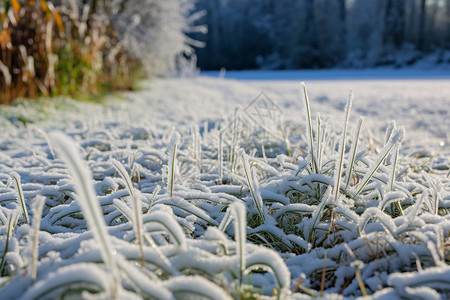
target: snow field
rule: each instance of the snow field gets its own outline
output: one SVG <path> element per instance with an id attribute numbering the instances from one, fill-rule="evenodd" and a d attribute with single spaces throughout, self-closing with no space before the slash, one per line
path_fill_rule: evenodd
<path id="1" fill-rule="evenodd" d="M 447 112 L 445 89 L 437 90 L 434 82 L 397 82 L 355 83 L 353 105 L 343 105 L 334 99 L 347 97 L 340 82 L 313 82 L 304 91 L 299 83 L 267 81 L 240 82 L 199 77 L 187 79 L 155 80 L 138 93 L 124 95 L 127 99 L 111 99 L 104 105 L 77 103 L 67 100 L 55 100 L 54 104 L 34 106 L 28 103 L 3 111 L 0 121 L 0 205 L 1 298 L 24 298 L 101 297 L 175 299 L 195 298 L 226 299 L 264 295 L 276 298 L 299 299 L 323 295 L 328 298 L 352 298 L 368 294 L 371 299 L 421 297 L 428 299 L 446 299 L 450 290 L 449 268 L 450 188 L 447 137 L 443 136 L 447 120 L 428 108 L 436 105 Z M 404 103 L 393 101 L 400 93 L 422 113 L 429 136 L 425 138 L 403 110 Z M 399 117 L 395 124 L 384 119 L 394 114 Z M 384 85 L 383 93 L 374 96 L 378 85 Z M 366 112 L 364 121 L 354 121 L 361 112 Z M 45 202 L 41 214 L 38 206 L 43 196 Z M 414 85 L 423 91 L 414 98 Z M 35 231 L 32 225 L 40 223 L 40 231 Z M 24 127 L 18 119 L 30 123 Z M 429 94 L 430 101 L 420 101 Z M 378 107 L 390 103 L 389 109 Z"/>

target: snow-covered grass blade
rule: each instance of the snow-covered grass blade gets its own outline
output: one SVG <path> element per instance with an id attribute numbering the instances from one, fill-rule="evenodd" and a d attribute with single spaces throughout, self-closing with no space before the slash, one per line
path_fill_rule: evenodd
<path id="1" fill-rule="evenodd" d="M 177 147 L 180 140 L 180 136 L 179 133 L 175 133 L 172 138 L 169 144 L 168 151 L 168 169 L 169 175 L 168 173 L 167 189 L 169 193 L 169 196 L 172 197 L 173 195 L 175 177 L 176 165 L 176 161 Z"/>
<path id="2" fill-rule="evenodd" d="M 29 218 L 27 208 L 25 202 L 24 195 L 21 183 L 21 179 L 20 175 L 16 172 L 12 172 L 10 175 L 10 180 L 7 185 L 11 182 L 13 184 L 15 191 L 17 195 L 17 199 L 19 202 L 22 208 L 22 212 L 26 223 L 29 223 Z"/>
<path id="3" fill-rule="evenodd" d="M 105 222 L 92 184 L 90 180 L 92 177 L 91 173 L 79 156 L 81 155 L 77 152 L 78 146 L 69 137 L 59 132 L 55 132 L 50 134 L 50 140 L 60 158 L 65 162 L 69 172 L 73 178 L 75 189 L 78 195 L 78 202 L 82 209 L 83 214 L 94 237 L 98 241 L 102 257 L 117 284 L 118 278 L 117 268 L 113 252 L 114 250 L 107 231 Z M 114 290 L 111 291 L 111 296 L 115 298 L 116 286 L 114 286 Z"/>
<path id="4" fill-rule="evenodd" d="M 360 182 L 355 188 L 356 192 L 353 194 L 356 196 L 362 192 L 363 188 L 367 185 L 369 181 L 374 175 L 384 160 L 390 152 L 396 145 L 401 143 L 405 135 L 405 131 L 403 127 L 399 128 L 392 137 L 384 147 L 377 159 L 369 171 L 365 174 L 363 178 Z"/>
<path id="5" fill-rule="evenodd" d="M 337 204 L 339 200 L 340 187 L 342 171 L 344 163 L 344 158 L 346 143 L 348 123 L 353 99 L 353 91 L 351 91 L 348 97 L 347 104 L 346 103 L 345 113 L 344 126 L 342 134 L 342 139 L 339 145 L 339 157 L 337 161 L 338 166 L 335 170 L 334 179 L 334 200 Z"/>
<path id="6" fill-rule="evenodd" d="M 303 99 L 305 107 L 305 114 L 306 130 L 306 134 L 308 145 L 308 152 L 311 157 L 311 168 L 313 173 L 317 173 L 318 172 L 318 168 L 314 150 L 313 130 L 311 114 L 309 98 L 307 92 L 306 86 L 304 82 L 303 83 L 302 81 L 301 86 L 303 90 Z"/>
<path id="7" fill-rule="evenodd" d="M 33 210 L 33 238 L 32 251 L 30 269 L 31 278 L 33 281 L 36 280 L 37 272 L 38 253 L 39 245 L 39 234 L 42 214 L 45 203 L 46 198 L 41 195 L 36 197 L 37 204 L 35 204 L 35 208 Z"/>

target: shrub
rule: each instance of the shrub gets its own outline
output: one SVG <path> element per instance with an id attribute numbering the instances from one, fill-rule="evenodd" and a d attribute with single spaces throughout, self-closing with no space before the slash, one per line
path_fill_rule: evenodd
<path id="1" fill-rule="evenodd" d="M 20 97 L 36 98 L 41 95 L 48 96 L 63 94 L 77 97 L 95 94 L 115 89 L 131 89 L 136 79 L 145 75 L 166 74 L 176 68 L 176 62 L 180 56 L 192 56 L 184 32 L 189 28 L 187 16 L 191 7 L 190 0 L 164 1 L 151 0 L 144 3 L 130 0 L 123 0 L 107 2 L 93 0 L 73 1 L 32 1 L 4 0 L 0 10 L 1 17 L 0 38 L 0 104 L 8 104 L 14 99 Z"/>

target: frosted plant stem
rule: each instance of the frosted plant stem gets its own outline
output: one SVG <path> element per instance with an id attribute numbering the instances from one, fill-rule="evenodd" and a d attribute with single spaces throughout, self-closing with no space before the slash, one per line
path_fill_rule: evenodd
<path id="1" fill-rule="evenodd" d="M 258 212 L 258 214 L 261 220 L 261 224 L 265 222 L 265 215 L 263 202 L 260 194 L 258 182 L 256 176 L 255 170 L 251 169 L 250 165 L 248 161 L 247 155 L 243 149 L 240 149 L 240 154 L 242 162 L 244 169 L 245 176 L 247 180 L 249 189 L 253 200 Z"/>
<path id="2" fill-rule="evenodd" d="M 176 153 L 178 144 L 180 139 L 180 135 L 177 133 L 175 133 L 170 141 L 169 145 L 168 164 L 168 170 L 169 174 L 168 179 L 168 184 L 169 196 L 173 198 L 173 194 L 175 175 Z"/>
<path id="3" fill-rule="evenodd" d="M 339 158 L 338 163 L 339 163 L 338 167 L 335 171 L 334 190 L 334 197 L 335 201 L 338 201 L 340 186 L 342 170 L 344 161 L 345 147 L 349 117 L 351 109 L 353 98 L 353 91 L 350 91 L 347 102 L 345 112 L 346 110 L 345 116 L 343 133 L 342 134 L 342 139 L 340 143 L 339 152 Z"/>
<path id="4" fill-rule="evenodd" d="M 196 138 L 196 155 L 198 170 L 200 174 L 202 171 L 202 138 L 199 131 L 198 132 L 198 128 L 197 127 Z"/>
<path id="5" fill-rule="evenodd" d="M 317 175 L 318 169 L 317 164 L 314 153 L 313 134 L 311 115 L 309 100 L 307 93 L 306 86 L 304 82 L 300 82 L 303 89 L 303 98 L 305 106 L 305 112 L 306 130 L 306 134 L 308 142 L 308 151 L 311 157 L 311 161 L 312 172 Z"/>
<path id="6" fill-rule="evenodd" d="M 329 186 L 321 200 L 321 201 L 317 208 L 312 215 L 311 219 L 312 223 L 311 228 L 309 228 L 308 238 L 308 242 L 312 242 L 316 224 L 317 224 L 323 215 L 323 212 L 325 207 L 328 203 L 331 192 L 331 190 L 330 186 Z"/>
<path id="7" fill-rule="evenodd" d="M 145 210 L 145 214 L 149 213 L 150 210 L 154 201 L 154 200 L 158 194 L 161 188 L 159 185 L 154 189 L 152 198 L 146 211 Z"/>
<path id="8" fill-rule="evenodd" d="M 383 146 L 386 146 L 391 138 L 396 127 L 396 123 L 395 121 L 391 121 L 386 129 L 385 135 L 384 142 Z M 387 162 L 387 157 L 385 160 L 385 165 Z"/>
<path id="9" fill-rule="evenodd" d="M 405 131 L 403 127 L 401 127 L 395 134 L 391 139 L 388 144 L 384 147 L 378 158 L 376 162 L 369 171 L 363 178 L 360 183 L 356 188 L 356 192 L 354 196 L 357 196 L 363 189 L 378 169 L 379 167 L 392 149 L 398 142 L 399 145 L 402 141 L 404 137 L 405 133 Z"/>
<path id="10" fill-rule="evenodd" d="M 265 153 L 265 149 L 264 142 L 261 143 L 261 148 L 264 161 L 267 163 L 268 163 L 267 158 Z"/>
<path id="11" fill-rule="evenodd" d="M 21 184 L 21 178 L 19 174 L 15 172 L 12 172 L 10 175 L 10 179 L 11 179 L 14 185 L 14 189 L 16 190 L 18 200 L 21 205 L 23 213 L 25 220 L 26 223 L 29 223 L 29 218 L 27 210 L 25 203 L 24 195 L 23 194 L 23 190 Z"/>
<path id="12" fill-rule="evenodd" d="M 291 145 L 287 136 L 281 124 L 281 120 L 278 127 L 282 135 L 283 139 L 285 143 L 286 148 L 288 156 L 291 157 L 292 157 L 292 154 Z"/>
<path id="13" fill-rule="evenodd" d="M 43 196 L 39 195 L 36 200 L 38 203 L 36 208 L 33 213 L 33 224 L 34 229 L 33 232 L 33 242 L 32 246 L 31 267 L 31 278 L 33 281 L 36 280 L 37 274 L 38 251 L 39 247 L 39 233 L 42 214 L 46 198 Z"/>
<path id="14" fill-rule="evenodd" d="M 120 162 L 115 159 L 111 158 L 109 161 L 119 173 L 122 178 L 125 181 L 128 192 L 131 197 L 134 197 L 133 186 L 130 178 L 128 173 Z"/>
<path id="15" fill-rule="evenodd" d="M 235 238 L 236 242 L 238 246 L 239 266 L 239 285 L 241 287 L 244 274 L 246 267 L 246 252 L 245 248 L 246 238 L 246 209 L 243 204 L 238 202 L 234 202 L 230 207 L 234 216 L 235 220 L 234 224 Z"/>
<path id="16" fill-rule="evenodd" d="M 236 170 L 237 160 L 237 147 L 238 141 L 239 135 L 238 137 L 239 131 L 239 122 L 238 113 L 239 109 L 237 108 L 236 108 L 234 114 L 233 122 L 232 127 L 232 138 L 231 155 L 230 160 L 232 165 L 231 166 L 231 173 L 234 174 Z"/>
<path id="17" fill-rule="evenodd" d="M 140 255 L 141 259 L 141 263 L 144 268 L 145 262 L 143 248 L 143 230 L 142 211 L 141 196 L 139 191 L 135 192 L 132 183 L 131 179 L 128 173 L 120 162 L 114 159 L 110 159 L 110 161 L 119 173 L 126 183 L 128 191 L 130 195 L 131 199 L 131 205 L 133 212 L 132 222 L 138 241 Z"/>
<path id="18" fill-rule="evenodd" d="M 368 296 L 368 294 L 361 276 L 360 267 L 358 263 L 356 263 L 355 266 L 355 272 L 358 283 L 360 287 L 361 293 L 362 291 L 363 296 Z"/>
<path id="19" fill-rule="evenodd" d="M 116 297 L 118 285 L 119 277 L 115 260 L 113 257 L 113 249 L 111 241 L 107 231 L 106 225 L 93 186 L 89 180 L 92 176 L 90 170 L 86 167 L 77 150 L 78 146 L 67 136 L 60 132 L 50 133 L 50 140 L 55 147 L 58 155 L 66 163 L 69 173 L 72 177 L 74 182 L 76 192 L 78 196 L 77 199 L 88 225 L 99 245 L 102 257 L 105 263 L 112 273 L 114 280 L 114 290 L 110 291 L 112 299 Z"/>
<path id="20" fill-rule="evenodd" d="M 425 178 L 428 182 L 429 183 L 434 195 L 433 208 L 433 214 L 437 215 L 438 214 L 439 202 L 439 198 L 438 191 L 430 176 L 425 172 L 423 172 L 423 174 Z"/>
<path id="21" fill-rule="evenodd" d="M 349 163 L 346 170 L 346 182 L 345 191 L 347 191 L 350 181 L 352 177 L 352 171 L 354 166 L 359 140 L 362 124 L 365 118 L 361 117 L 358 120 L 357 126 L 355 128 L 352 141 L 352 146 L 349 157 Z"/>
<path id="22" fill-rule="evenodd" d="M 396 175 L 396 170 L 398 161 L 399 151 L 399 146 L 397 146 L 394 151 L 394 156 L 392 164 L 392 170 L 390 180 L 390 190 L 392 191 L 394 190 L 394 186 Z M 397 201 L 395 204 L 398 210 L 400 215 L 403 216 L 403 210 L 400 202 Z"/>
<path id="23" fill-rule="evenodd" d="M 218 178 L 219 184 L 222 184 L 223 180 L 223 135 L 221 132 L 219 135 L 219 139 L 218 156 Z"/>
<path id="24" fill-rule="evenodd" d="M 316 155 L 318 167 L 319 171 L 322 167 L 321 162 L 321 155 L 323 144 L 322 146 L 321 140 L 322 140 L 321 121 L 320 114 L 318 113 L 316 118 L 317 124 L 316 133 L 317 131 L 316 139 L 317 147 L 316 151 L 317 151 Z"/>
<path id="25" fill-rule="evenodd" d="M 140 255 L 141 259 L 141 263 L 142 267 L 145 267 L 145 261 L 143 247 L 143 233 L 144 235 L 143 226 L 142 213 L 141 196 L 139 191 L 135 197 L 133 197 L 132 206 L 134 214 L 134 227 L 138 241 Z"/>

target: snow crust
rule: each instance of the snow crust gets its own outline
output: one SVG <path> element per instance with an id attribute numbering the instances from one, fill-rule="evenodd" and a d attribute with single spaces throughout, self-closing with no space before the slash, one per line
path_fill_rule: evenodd
<path id="1" fill-rule="evenodd" d="M 328 299 L 352 299 L 362 295 L 354 266 L 357 262 L 370 299 L 398 299 L 416 296 L 431 299 L 445 299 L 449 294 L 450 171 L 450 79 L 444 74 L 433 72 L 412 75 L 396 73 L 396 79 L 354 71 L 350 80 L 336 80 L 346 72 L 299 72 L 290 80 L 291 73 L 257 73 L 265 80 L 258 80 L 249 73 L 239 73 L 245 80 L 205 77 L 158 79 L 144 83 L 141 91 L 123 94 L 121 99 L 111 98 L 103 105 L 62 100 L 42 109 L 28 105 L 0 109 L 0 250 L 2 269 L 0 298 L 34 299 L 43 295 L 59 298 L 67 292 L 86 298 L 112 295 L 135 298 L 152 296 L 168 299 L 190 297 L 221 299 L 236 298 L 250 286 L 253 293 L 273 296 L 276 290 L 283 299 L 307 299 L 306 289 L 318 297 L 323 271 L 326 276 L 324 297 Z M 347 139 L 341 181 L 349 177 L 349 186 L 340 183 L 338 200 L 331 191 L 335 178 L 346 96 L 351 88 L 355 95 L 348 125 L 351 132 L 359 114 L 365 117 L 356 151 L 354 170 L 347 171 L 352 139 Z M 12 215 L 24 213 L 17 197 L 20 188 L 27 208 L 33 208 L 41 196 L 46 197 L 40 225 L 36 281 L 31 280 L 29 269 L 33 228 L 21 217 L 7 240 L 8 223 Z M 324 145 L 323 162 L 313 174 L 307 147 L 300 80 L 307 80 L 314 137 L 317 133 L 316 113 L 320 111 Z M 66 151 L 83 165 L 82 184 L 91 186 L 84 197 L 67 167 L 58 156 L 58 149 L 75 145 Z M 283 111 L 278 126 L 263 126 L 235 110 L 252 104 L 261 115 L 273 109 Z M 144 248 L 140 258 L 137 230 L 130 221 L 137 212 L 126 206 L 130 191 L 139 192 Z M 107 236 L 109 256 L 116 262 L 120 277 L 116 280 L 103 260 L 107 256 L 97 242 L 99 234 Z M 395 168 L 393 151 L 382 156 L 390 123 L 393 143 L 404 137 Z M 94 199 L 100 211 L 85 219 L 86 203 L 80 197 Z M 107 225 L 99 232 L 89 231 L 94 221 Z M 364 178 L 368 182 L 358 195 L 352 194 Z M 15 186 L 7 186 L 11 174 L 21 182 Z M 123 179 L 110 162 L 120 164 L 119 171 L 130 176 Z M 273 101 L 259 101 L 260 90 Z M 301 276 L 306 277 L 295 293 L 291 294 Z M 34 210 L 29 209 L 30 224 L 35 222 Z M 220 166 L 218 151 L 221 141 L 223 152 Z M 245 153 L 244 163 L 236 156 L 238 152 Z M 25 115 L 32 125 L 21 122 Z"/>

